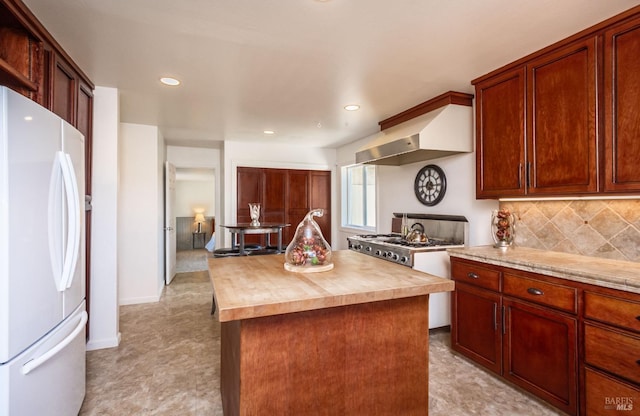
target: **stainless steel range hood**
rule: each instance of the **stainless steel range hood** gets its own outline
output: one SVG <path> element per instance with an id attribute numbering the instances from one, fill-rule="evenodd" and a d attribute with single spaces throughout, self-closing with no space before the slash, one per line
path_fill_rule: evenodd
<path id="1" fill-rule="evenodd" d="M 473 152 L 473 118 L 472 107 L 464 105 L 450 104 L 370 136 L 371 143 L 356 151 L 356 163 L 384 165 L 401 165 L 438 158 L 455 154 Z"/>

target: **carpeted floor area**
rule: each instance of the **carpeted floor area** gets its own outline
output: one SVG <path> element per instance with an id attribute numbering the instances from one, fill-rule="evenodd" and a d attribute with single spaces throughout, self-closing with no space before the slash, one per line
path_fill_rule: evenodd
<path id="1" fill-rule="evenodd" d="M 216 315 L 210 316 L 212 289 L 207 270 L 178 274 L 172 283 L 166 287 L 159 303 L 121 306 L 120 311 L 120 330 L 123 338 L 119 347 L 87 352 L 87 380 L 86 397 L 79 415 L 171 415 L 218 416 L 223 414 L 219 391 L 220 339 L 220 326 Z M 462 357 L 452 352 L 449 346 L 450 335 L 447 330 L 431 330 L 430 349 L 429 415 L 433 416 L 504 415 L 537 416 L 562 414 L 534 397 L 506 383 Z"/>
<path id="2" fill-rule="evenodd" d="M 180 250 L 176 252 L 176 273 L 190 272 L 208 270 L 207 259 L 213 254 L 204 249 L 194 249 L 192 250 Z"/>

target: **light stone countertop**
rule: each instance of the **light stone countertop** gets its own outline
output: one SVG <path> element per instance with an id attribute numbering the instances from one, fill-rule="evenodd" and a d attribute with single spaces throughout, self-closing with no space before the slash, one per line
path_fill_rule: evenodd
<path id="1" fill-rule="evenodd" d="M 506 249 L 498 249 L 491 246 L 478 246 L 465 248 L 453 248 L 447 250 L 450 256 L 471 260 L 479 261 L 495 265 L 557 277 L 569 280 L 640 294 L 640 263 L 634 262 L 605 259 L 594 257 L 512 246 Z"/>
<path id="2" fill-rule="evenodd" d="M 292 272 L 284 270 L 284 254 L 274 255 L 210 258 L 208 262 L 210 278 L 213 284 L 215 301 L 219 311 L 219 320 L 222 322 L 296 312 L 424 295 L 432 293 L 451 291 L 455 288 L 453 281 L 414 270 L 411 268 L 349 250 L 341 250 L 332 252 L 334 268 L 325 272 L 303 273 Z"/>

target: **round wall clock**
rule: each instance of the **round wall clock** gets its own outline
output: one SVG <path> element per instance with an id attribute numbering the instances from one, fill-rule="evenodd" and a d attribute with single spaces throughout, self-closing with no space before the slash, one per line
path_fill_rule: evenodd
<path id="1" fill-rule="evenodd" d="M 414 187 L 414 191 L 416 196 L 421 203 L 428 206 L 433 206 L 439 203 L 444 197 L 446 190 L 446 177 L 443 170 L 438 165 L 427 165 L 420 170 L 415 178 Z"/>

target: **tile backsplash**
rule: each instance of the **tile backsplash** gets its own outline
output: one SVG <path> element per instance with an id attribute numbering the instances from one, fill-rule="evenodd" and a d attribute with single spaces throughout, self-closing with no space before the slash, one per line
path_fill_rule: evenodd
<path id="1" fill-rule="evenodd" d="M 547 201 L 501 202 L 500 207 L 509 209 L 516 214 L 515 244 L 519 246 L 621 260 L 640 262 L 640 200 L 575 200 L 573 201 Z"/>

